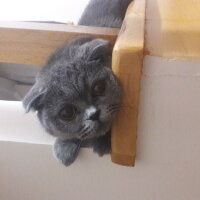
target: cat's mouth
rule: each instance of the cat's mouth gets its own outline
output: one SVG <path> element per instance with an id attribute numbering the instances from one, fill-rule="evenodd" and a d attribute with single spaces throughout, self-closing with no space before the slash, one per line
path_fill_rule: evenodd
<path id="1" fill-rule="evenodd" d="M 81 132 L 81 134 L 79 134 L 79 138 L 83 140 L 86 139 L 88 139 L 101 136 L 107 133 L 107 132 L 110 128 L 110 124 L 106 123 L 103 123 L 99 121 L 91 124 L 90 125 L 90 126 L 85 127 L 84 131 Z"/>

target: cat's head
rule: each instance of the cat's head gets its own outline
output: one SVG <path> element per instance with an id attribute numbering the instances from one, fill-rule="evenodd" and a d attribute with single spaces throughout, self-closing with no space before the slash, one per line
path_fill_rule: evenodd
<path id="1" fill-rule="evenodd" d="M 84 38 L 79 38 L 65 45 L 56 51 L 49 59 L 38 76 L 35 84 L 25 97 L 23 103 L 27 112 L 31 110 L 36 111 L 41 124 L 43 125 L 47 132 L 57 137 L 65 139 L 72 138 L 78 138 L 83 139 L 95 137 L 105 134 L 110 128 L 112 120 L 119 106 L 120 100 L 120 89 L 118 83 L 111 70 L 110 65 L 110 55 L 108 51 L 108 41 L 100 39 Z"/>

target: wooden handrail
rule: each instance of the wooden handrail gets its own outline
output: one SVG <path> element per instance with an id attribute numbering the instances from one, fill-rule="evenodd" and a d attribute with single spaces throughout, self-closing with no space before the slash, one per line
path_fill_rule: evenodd
<path id="1" fill-rule="evenodd" d="M 27 22 L 6 22 L 0 21 L 0 62 L 39 66 L 43 65 L 46 60 L 51 53 L 58 47 L 64 43 L 71 40 L 73 38 L 81 36 L 89 36 L 97 38 L 103 38 L 109 40 L 112 46 L 114 45 L 119 29 L 113 28 L 92 27 L 82 26 L 76 26 L 64 24 L 43 23 Z"/>

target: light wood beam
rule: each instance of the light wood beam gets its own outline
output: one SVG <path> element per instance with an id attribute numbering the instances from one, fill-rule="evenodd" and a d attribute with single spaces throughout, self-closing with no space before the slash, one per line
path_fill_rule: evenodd
<path id="1" fill-rule="evenodd" d="M 0 21 L 0 62 L 39 66 L 43 65 L 46 60 L 51 53 L 58 47 L 64 43 L 71 40 L 73 38 L 81 36 L 90 36 L 96 38 L 103 38 L 110 41 L 111 47 L 114 45 L 119 29 L 111 28 L 92 27 L 80 26 L 76 26 L 64 24 L 43 23 L 25 22 L 6 22 Z"/>

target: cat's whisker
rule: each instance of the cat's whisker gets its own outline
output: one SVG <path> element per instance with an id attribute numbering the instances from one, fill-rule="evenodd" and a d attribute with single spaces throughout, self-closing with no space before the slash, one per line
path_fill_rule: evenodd
<path id="1" fill-rule="evenodd" d="M 87 127 L 83 129 L 80 133 L 80 134 L 84 134 L 86 132 L 90 129 L 90 126 L 87 126 Z"/>
<path id="2" fill-rule="evenodd" d="M 117 111 L 119 109 L 117 108 L 112 108 L 114 109 L 107 110 L 106 113 L 109 113 L 113 111 Z"/>
<path id="3" fill-rule="evenodd" d="M 107 109 L 107 112 L 109 112 L 113 110 L 114 109 L 118 109 L 120 107 L 117 106 Z"/>
<path id="4" fill-rule="evenodd" d="M 80 136 L 81 139 L 83 139 L 87 136 L 91 134 L 91 132 L 95 129 L 92 128 L 90 129 L 88 129 L 90 130 L 86 132 L 81 135 Z"/>
<path id="5" fill-rule="evenodd" d="M 82 131 L 85 127 L 85 125 L 81 125 L 83 126 L 80 126 L 79 130 L 76 132 L 81 133 Z"/>
<path id="6" fill-rule="evenodd" d="M 82 135 L 81 134 L 80 139 L 84 139 L 88 134 L 89 133 L 86 133 Z"/>
<path id="7" fill-rule="evenodd" d="M 109 112 L 114 109 L 118 109 L 119 108 L 119 104 L 114 104 L 109 106 L 108 106 L 106 110 L 108 112 Z"/>
<path id="8" fill-rule="evenodd" d="M 121 109 L 135 109 L 133 107 L 129 105 L 119 104 L 118 108 Z"/>
<path id="9" fill-rule="evenodd" d="M 112 115 L 113 113 L 117 112 L 118 109 L 112 109 L 114 110 L 109 110 L 111 111 L 107 112 L 108 115 Z"/>
<path id="10" fill-rule="evenodd" d="M 113 104 L 111 105 L 110 105 L 107 107 L 108 109 L 114 107 L 119 106 L 119 104 Z"/>

